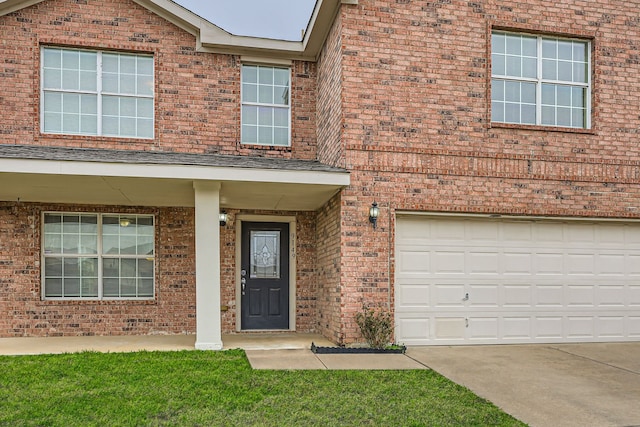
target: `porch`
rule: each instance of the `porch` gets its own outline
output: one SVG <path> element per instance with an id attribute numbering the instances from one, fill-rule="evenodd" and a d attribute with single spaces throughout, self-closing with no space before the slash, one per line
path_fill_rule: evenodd
<path id="1" fill-rule="evenodd" d="M 86 351 L 109 352 L 162 351 L 195 350 L 196 334 L 189 335 L 151 335 L 129 336 L 91 336 L 69 337 L 22 337 L 0 338 L 0 355 L 25 355 L 70 353 Z M 246 350 L 280 350 L 309 349 L 312 341 L 321 346 L 332 346 L 333 344 L 321 335 L 308 333 L 245 333 L 241 334 L 222 334 L 222 341 L 224 350 L 239 348 Z"/>

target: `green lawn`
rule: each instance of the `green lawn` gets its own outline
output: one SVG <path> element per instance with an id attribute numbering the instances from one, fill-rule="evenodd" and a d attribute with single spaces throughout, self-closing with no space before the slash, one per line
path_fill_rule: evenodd
<path id="1" fill-rule="evenodd" d="M 364 425 L 387 426 L 519 426 L 523 425 L 491 404 L 434 372 L 426 370 L 404 371 L 253 371 L 241 349 L 221 352 L 186 351 L 178 352 L 98 353 L 90 352 L 60 355 L 0 357 L 0 426 L 106 426 L 156 425 L 249 426 L 360 426 Z"/>

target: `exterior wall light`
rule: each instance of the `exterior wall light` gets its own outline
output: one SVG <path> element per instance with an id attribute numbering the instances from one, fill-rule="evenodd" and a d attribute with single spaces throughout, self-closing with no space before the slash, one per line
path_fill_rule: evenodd
<path id="1" fill-rule="evenodd" d="M 369 210 L 369 220 L 372 225 L 374 229 L 376 229 L 377 223 L 377 219 L 379 215 L 379 209 L 377 203 L 374 201 L 371 206 Z"/>
<path id="2" fill-rule="evenodd" d="M 228 216 L 228 215 L 225 210 L 222 210 L 219 214 L 219 218 L 220 226 L 225 226 L 227 222 Z"/>

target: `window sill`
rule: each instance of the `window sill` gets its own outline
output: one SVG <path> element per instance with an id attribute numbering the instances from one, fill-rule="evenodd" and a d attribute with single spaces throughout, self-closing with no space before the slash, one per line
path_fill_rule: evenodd
<path id="1" fill-rule="evenodd" d="M 490 124 L 490 128 L 516 129 L 521 130 L 526 130 L 546 132 L 556 132 L 565 133 L 582 134 L 595 135 L 596 131 L 592 128 L 588 129 L 579 128 L 561 127 L 552 126 L 536 125 L 516 124 L 510 123 L 492 122 Z"/>
<path id="2" fill-rule="evenodd" d="M 268 145 L 253 143 L 248 143 L 240 142 L 240 148 L 256 149 L 276 151 L 281 151 L 290 152 L 292 148 L 291 145 L 284 146 L 280 145 Z"/>
<path id="3" fill-rule="evenodd" d="M 52 299 L 46 298 L 39 301 L 46 305 L 124 305 L 157 305 L 157 301 L 155 298 L 147 299 L 107 299 L 103 300 L 91 299 Z"/>
<path id="4" fill-rule="evenodd" d="M 99 135 L 90 135 L 70 134 L 46 133 L 39 131 L 37 135 L 37 139 L 67 140 L 89 142 L 114 142 L 119 144 L 124 143 L 129 143 L 133 142 L 141 144 L 151 145 L 155 143 L 156 138 L 128 137 L 109 136 Z"/>

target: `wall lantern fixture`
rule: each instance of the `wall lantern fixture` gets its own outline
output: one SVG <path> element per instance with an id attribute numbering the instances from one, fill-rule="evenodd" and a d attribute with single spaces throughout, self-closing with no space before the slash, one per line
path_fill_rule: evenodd
<path id="1" fill-rule="evenodd" d="M 377 219 L 379 215 L 379 209 L 377 203 L 374 201 L 371 206 L 369 210 L 369 220 L 373 227 L 375 229 L 377 225 Z"/>
<path id="2" fill-rule="evenodd" d="M 225 210 L 222 210 L 219 215 L 219 218 L 220 226 L 225 226 L 227 222 L 228 216 L 228 215 Z"/>

